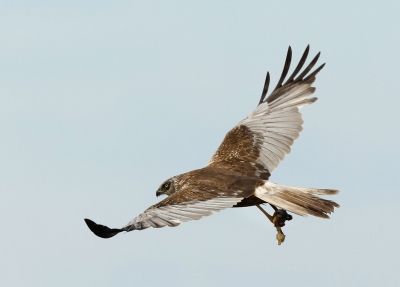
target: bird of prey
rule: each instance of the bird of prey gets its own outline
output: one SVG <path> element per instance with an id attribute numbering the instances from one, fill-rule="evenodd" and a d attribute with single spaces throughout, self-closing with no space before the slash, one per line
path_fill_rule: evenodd
<path id="1" fill-rule="evenodd" d="M 85 218 L 85 221 L 91 231 L 96 235 L 103 238 L 109 238 L 121 232 L 126 231 L 142 230 L 150 227 L 159 228 L 167 226 L 176 227 L 182 222 L 196 220 L 228 208 L 256 206 L 264 213 L 277 229 L 277 238 L 279 246 L 286 238 L 281 229 L 292 217 L 287 211 L 302 216 L 311 215 L 322 218 L 329 218 L 328 214 L 340 205 L 332 201 L 321 198 L 317 195 L 330 195 L 337 194 L 338 190 L 294 187 L 274 183 L 269 180 L 271 173 L 291 150 L 290 148 L 302 129 L 303 120 L 300 110 L 303 106 L 314 103 L 318 98 L 309 98 L 315 91 L 313 84 L 319 71 L 323 68 L 325 63 L 311 72 L 321 53 L 317 54 L 305 69 L 301 71 L 306 61 L 309 51 L 308 45 L 293 73 L 285 80 L 290 67 L 292 52 L 289 46 L 282 74 L 274 90 L 267 96 L 270 79 L 269 72 L 267 74 L 261 98 L 256 109 L 228 132 L 217 150 L 205 167 L 172 177 L 163 182 L 156 192 L 156 196 L 167 195 L 165 199 L 150 207 L 123 227 L 111 229 Z M 275 211 L 273 215 L 268 214 L 260 205 L 269 204 Z"/>

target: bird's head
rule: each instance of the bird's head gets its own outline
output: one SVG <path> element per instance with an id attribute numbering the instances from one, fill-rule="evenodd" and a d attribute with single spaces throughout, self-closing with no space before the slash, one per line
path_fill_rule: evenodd
<path id="1" fill-rule="evenodd" d="M 156 196 L 165 195 L 169 196 L 176 192 L 175 188 L 175 184 L 173 179 L 169 179 L 164 182 L 163 182 L 156 192 Z"/>

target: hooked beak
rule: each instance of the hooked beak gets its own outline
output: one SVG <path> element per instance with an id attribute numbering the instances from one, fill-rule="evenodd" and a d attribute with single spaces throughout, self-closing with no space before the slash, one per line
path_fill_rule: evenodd
<path id="1" fill-rule="evenodd" d="M 156 195 L 157 197 L 163 194 L 162 193 L 162 192 L 158 191 L 160 190 L 157 190 Z"/>

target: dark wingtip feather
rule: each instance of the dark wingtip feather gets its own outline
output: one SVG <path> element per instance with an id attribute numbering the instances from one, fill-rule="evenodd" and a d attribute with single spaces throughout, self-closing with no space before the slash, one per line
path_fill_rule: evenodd
<path id="1" fill-rule="evenodd" d="M 317 75 L 318 72 L 323 68 L 324 68 L 324 67 L 326 63 L 325 63 L 320 66 L 312 73 L 303 80 L 306 81 L 311 78 Z"/>
<path id="2" fill-rule="evenodd" d="M 276 87 L 275 86 L 275 90 L 281 87 L 284 80 L 290 68 L 291 61 L 292 55 L 292 50 L 290 45 L 288 49 L 287 55 L 284 66 L 281 76 Z"/>
<path id="3" fill-rule="evenodd" d="M 99 237 L 104 238 L 108 238 L 112 237 L 121 232 L 125 230 L 119 229 L 111 229 L 108 227 L 103 225 L 97 224 L 93 221 L 89 219 L 84 219 L 88 227 L 93 233 Z"/>
<path id="4" fill-rule="evenodd" d="M 310 48 L 310 44 L 309 46 L 308 44 L 297 66 L 290 77 L 288 79 L 284 84 L 285 86 L 288 83 L 292 82 L 293 80 L 302 68 L 307 59 Z"/>
<path id="5" fill-rule="evenodd" d="M 262 94 L 258 105 L 260 105 L 264 100 L 268 91 L 270 80 L 270 75 L 268 71 L 267 73 L 264 86 Z"/>
<path id="6" fill-rule="evenodd" d="M 318 52 L 316 56 L 314 58 L 301 74 L 295 79 L 295 81 L 299 81 L 303 80 L 303 79 L 314 66 L 318 60 L 320 56 L 321 52 Z"/>
<path id="7" fill-rule="evenodd" d="M 284 82 L 290 68 L 291 61 L 292 57 L 292 50 L 290 46 L 289 46 L 283 70 L 280 78 L 277 85 L 267 98 L 268 87 L 270 79 L 269 78 L 269 73 L 267 73 L 267 77 L 261 98 L 258 104 L 259 105 L 265 102 L 271 103 L 272 102 L 281 96 L 286 92 L 285 88 L 289 88 L 293 85 L 298 83 L 303 84 L 307 84 L 307 80 L 310 81 L 308 84 L 312 84 L 315 79 L 316 74 L 323 68 L 325 64 L 322 65 L 315 70 L 311 74 L 307 75 L 313 68 L 317 62 L 321 54 L 320 52 L 314 57 L 308 65 L 301 73 L 300 72 L 304 65 L 307 59 L 310 48 L 308 44 L 300 60 L 295 69 L 288 79 Z M 296 75 L 299 73 L 301 75 Z"/>

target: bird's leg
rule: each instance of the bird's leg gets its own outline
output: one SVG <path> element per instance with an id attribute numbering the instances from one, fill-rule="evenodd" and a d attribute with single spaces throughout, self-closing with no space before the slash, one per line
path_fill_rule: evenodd
<path id="1" fill-rule="evenodd" d="M 262 213 L 264 213 L 271 222 L 271 223 L 275 223 L 273 221 L 273 216 L 272 216 L 267 212 L 259 205 L 258 204 L 256 205 Z"/>
<path id="2" fill-rule="evenodd" d="M 276 237 L 278 241 L 278 245 L 282 245 L 280 244 L 285 241 L 285 236 L 283 232 L 282 231 L 281 227 L 285 226 L 285 222 L 286 220 L 290 221 L 292 218 L 292 216 L 288 214 L 285 210 L 281 209 L 279 209 L 273 205 L 271 204 L 270 203 L 271 207 L 275 210 L 273 216 L 272 216 L 265 211 L 260 205 L 256 205 L 267 217 L 274 225 L 276 227 L 277 231 L 278 232 Z"/>

